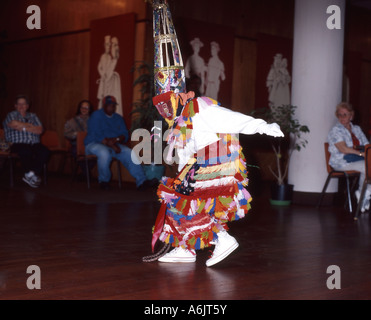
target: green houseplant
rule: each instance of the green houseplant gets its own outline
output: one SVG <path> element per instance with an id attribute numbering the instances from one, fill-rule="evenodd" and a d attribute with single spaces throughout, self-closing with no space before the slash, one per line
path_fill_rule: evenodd
<path id="1" fill-rule="evenodd" d="M 153 139 L 151 142 L 151 164 L 144 164 L 143 167 L 148 179 L 156 178 L 159 179 L 164 175 L 165 167 L 163 164 L 155 163 L 154 159 L 155 147 L 159 145 L 153 142 L 157 139 L 161 139 L 161 148 L 163 151 L 164 144 L 162 134 L 167 128 L 167 123 L 162 118 L 155 107 L 153 106 L 152 99 L 154 91 L 154 86 L 153 69 L 152 65 L 144 61 L 141 61 L 136 63 L 132 69 L 132 71 L 137 73 L 138 75 L 133 84 L 134 88 L 139 86 L 139 99 L 136 100 L 133 105 L 133 109 L 131 113 L 132 117 L 132 121 L 130 131 L 132 132 L 137 129 L 144 129 L 151 133 Z M 161 122 L 161 130 L 152 131 L 155 125 L 155 121 Z"/>
<path id="2" fill-rule="evenodd" d="M 293 186 L 287 183 L 288 170 L 292 153 L 295 151 L 299 151 L 307 145 L 308 142 L 303 135 L 309 132 L 309 128 L 305 125 L 300 124 L 298 120 L 295 117 L 296 106 L 290 105 L 283 105 L 272 108 L 263 108 L 253 111 L 253 115 L 261 117 L 270 123 L 275 122 L 279 125 L 285 136 L 282 138 L 269 138 L 275 158 L 275 167 L 269 166 L 269 169 L 273 175 L 276 181 L 271 187 L 271 204 L 289 204 L 291 200 Z"/>

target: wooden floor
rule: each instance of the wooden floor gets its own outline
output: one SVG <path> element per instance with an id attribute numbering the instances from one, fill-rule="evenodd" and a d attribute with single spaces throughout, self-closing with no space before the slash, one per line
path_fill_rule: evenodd
<path id="1" fill-rule="evenodd" d="M 95 184 L 90 191 L 83 182 L 69 183 L 69 177 L 50 177 L 48 186 L 35 190 L 23 185 L 19 178 L 14 189 L 8 188 L 4 178 L 0 185 L 1 208 L 0 221 L 0 299 L 98 299 L 157 300 L 190 299 L 194 300 L 299 299 L 371 299 L 371 236 L 369 213 L 363 214 L 357 223 L 344 210 L 341 204 L 317 210 L 313 207 L 294 205 L 282 208 L 271 206 L 264 192 L 255 197 L 250 215 L 241 221 L 230 223 L 230 233 L 240 242 L 240 246 L 229 258 L 214 266 L 207 269 L 205 262 L 209 254 L 208 250 L 199 251 L 196 263 L 185 264 L 145 263 L 141 261 L 142 256 L 150 254 L 151 231 L 159 206 L 152 192 L 140 193 L 130 184 L 120 191 L 116 186 L 109 192 L 99 190 Z M 329 290 L 325 284 L 329 276 L 326 272 L 329 265 L 338 265 L 341 271 L 341 289 Z M 29 290 L 26 285 L 29 275 L 26 271 L 29 265 L 37 265 L 41 271 L 41 289 Z M 85 198 L 77 195 L 85 193 Z"/>

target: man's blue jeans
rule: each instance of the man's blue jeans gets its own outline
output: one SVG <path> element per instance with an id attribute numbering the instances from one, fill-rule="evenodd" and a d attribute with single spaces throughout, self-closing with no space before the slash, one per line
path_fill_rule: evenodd
<path id="1" fill-rule="evenodd" d="M 140 165 L 134 164 L 131 158 L 131 149 L 125 145 L 119 144 L 121 151 L 120 153 L 116 153 L 113 149 L 101 143 L 92 142 L 85 147 L 85 151 L 87 155 L 93 155 L 97 156 L 98 176 L 98 182 L 109 182 L 111 178 L 111 174 L 110 165 L 113 157 L 114 158 L 118 159 L 135 179 L 136 181 L 136 186 L 138 187 L 147 179 L 143 169 Z"/>

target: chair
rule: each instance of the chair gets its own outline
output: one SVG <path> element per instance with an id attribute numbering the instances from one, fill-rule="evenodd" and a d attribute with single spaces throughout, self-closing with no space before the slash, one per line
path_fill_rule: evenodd
<path id="1" fill-rule="evenodd" d="M 0 150 L 0 158 L 5 159 L 4 166 L 5 168 L 6 163 L 9 163 L 9 177 L 10 187 L 13 187 L 14 185 L 14 174 L 13 159 L 18 158 L 17 154 L 11 153 L 9 150 L 3 151 Z M 0 139 L 5 139 L 5 134 L 3 129 L 0 129 Z"/>
<path id="2" fill-rule="evenodd" d="M 60 142 L 59 137 L 56 131 L 49 130 L 45 130 L 41 136 L 40 140 L 43 145 L 47 146 L 50 151 L 55 152 L 66 152 L 67 150 L 67 148 L 61 146 Z"/>
<path id="3" fill-rule="evenodd" d="M 349 211 L 352 212 L 351 190 L 350 183 L 350 178 L 357 178 L 357 181 L 358 180 L 360 173 L 357 171 L 352 170 L 346 171 L 338 171 L 333 169 L 329 164 L 330 156 L 330 152 L 328 151 L 329 143 L 325 142 L 327 143 L 324 143 L 325 154 L 326 164 L 328 175 L 324 186 L 317 204 L 317 208 L 319 208 L 323 199 L 325 193 L 329 183 L 332 178 L 345 178 L 346 182 L 347 190 L 347 197 L 346 201 L 347 201 L 349 207 Z M 354 186 L 354 182 L 353 184 L 352 188 Z"/>
<path id="4" fill-rule="evenodd" d="M 0 158 L 4 158 L 5 159 L 4 168 L 7 161 L 8 163 L 9 161 L 9 183 L 10 187 L 14 187 L 14 161 L 20 160 L 19 156 L 15 153 L 13 153 L 9 150 L 5 151 L 0 151 Z M 44 165 L 44 183 L 46 186 L 47 182 L 46 165 Z M 4 130 L 0 128 L 0 138 L 3 139 L 5 138 Z"/>
<path id="5" fill-rule="evenodd" d="M 45 130 L 41 136 L 40 141 L 42 144 L 48 148 L 51 154 L 51 156 L 57 154 L 62 154 L 63 156 L 63 161 L 59 168 L 59 172 L 63 172 L 65 165 L 68 151 L 66 147 L 64 147 L 61 145 L 59 137 L 56 131 L 49 130 Z"/>
<path id="6" fill-rule="evenodd" d="M 85 166 L 87 182 L 88 189 L 90 189 L 90 172 L 89 168 L 88 163 L 91 160 L 97 161 L 97 157 L 94 155 L 86 155 L 85 153 L 85 149 L 84 140 L 87 134 L 86 132 L 79 132 L 77 133 L 76 142 L 76 165 L 73 174 L 73 181 L 75 177 L 76 176 L 79 165 L 79 163 L 84 162 Z M 121 177 L 121 169 L 120 165 L 121 165 L 120 161 L 116 159 L 112 159 L 117 162 L 118 181 L 120 190 L 122 186 Z"/>
<path id="7" fill-rule="evenodd" d="M 371 184 L 371 144 L 367 144 L 365 147 L 365 179 L 363 183 L 359 201 L 358 204 L 354 217 L 354 220 L 357 220 L 358 218 L 361 207 L 361 205 L 363 202 L 366 190 L 368 184 Z"/>

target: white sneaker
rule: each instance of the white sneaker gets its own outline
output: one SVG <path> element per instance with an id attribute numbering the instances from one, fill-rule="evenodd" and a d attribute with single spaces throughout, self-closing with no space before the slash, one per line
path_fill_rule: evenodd
<path id="1" fill-rule="evenodd" d="M 25 173 L 24 177 L 21 179 L 25 182 L 30 186 L 34 188 L 36 188 L 40 186 L 41 180 L 38 176 L 35 175 L 33 171 L 29 171 L 28 173 Z"/>
<path id="2" fill-rule="evenodd" d="M 368 211 L 370 208 L 370 192 L 366 189 L 365 195 L 364 197 L 363 208 L 366 210 L 364 211 Z"/>
<path id="3" fill-rule="evenodd" d="M 196 254 L 195 250 L 191 249 L 192 250 L 185 249 L 181 247 L 177 247 L 171 251 L 160 258 L 159 257 L 158 261 L 163 262 L 170 262 L 175 263 L 177 262 L 182 263 L 186 263 L 195 262 L 196 260 Z"/>
<path id="4" fill-rule="evenodd" d="M 365 199 L 366 203 L 364 203 L 364 207 L 365 211 L 368 211 L 370 208 L 370 199 L 366 199 L 366 201 Z"/>
<path id="5" fill-rule="evenodd" d="M 41 183 L 41 178 L 39 176 L 35 175 L 33 176 L 33 180 L 36 184 L 40 185 Z"/>
<path id="6" fill-rule="evenodd" d="M 225 231 L 222 231 L 218 233 L 218 240 L 216 241 L 216 245 L 213 253 L 211 258 L 206 261 L 206 266 L 210 267 L 211 266 L 216 264 L 224 259 L 236 249 L 239 245 L 235 238 L 231 236 Z"/>
<path id="7" fill-rule="evenodd" d="M 361 212 L 363 213 L 367 210 L 369 210 L 370 206 L 370 195 L 367 190 L 366 190 L 365 194 L 361 208 Z M 356 189 L 355 194 L 357 201 L 357 203 L 359 203 L 360 197 L 360 191 Z"/>

